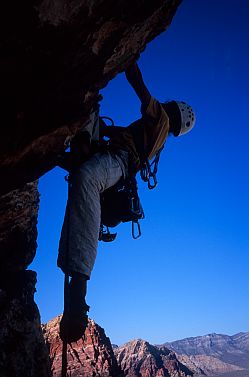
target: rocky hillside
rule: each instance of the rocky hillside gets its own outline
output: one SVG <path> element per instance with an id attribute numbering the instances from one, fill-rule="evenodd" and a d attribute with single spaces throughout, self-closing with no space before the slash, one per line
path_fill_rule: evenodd
<path id="1" fill-rule="evenodd" d="M 67 345 L 68 373 L 71 377 L 83 376 L 88 377 L 125 377 L 187 377 L 193 376 L 193 372 L 177 359 L 176 354 L 166 348 L 160 349 L 142 340 L 134 340 L 120 347 L 114 347 L 114 352 L 109 339 L 105 334 L 104 330 L 90 319 L 86 330 L 85 337 L 74 343 Z M 54 377 L 60 377 L 62 365 L 62 343 L 59 334 L 59 323 L 61 316 L 58 316 L 43 326 L 44 339 L 49 351 L 52 375 Z"/>
<path id="2" fill-rule="evenodd" d="M 170 351 L 165 346 L 163 349 L 159 349 L 145 341 L 139 339 L 129 342 L 114 350 L 119 365 L 124 373 L 124 376 L 131 377 L 182 377 L 193 376 L 193 372 L 190 370 L 178 360 L 174 352 Z"/>
<path id="3" fill-rule="evenodd" d="M 159 346 L 152 345 L 144 340 L 138 339 L 129 342 L 121 346 L 111 345 L 110 340 L 106 336 L 103 329 L 89 319 L 89 324 L 85 334 L 85 338 L 69 345 L 67 350 L 68 360 L 68 372 L 70 376 L 101 377 L 200 377 L 206 376 L 223 377 L 249 377 L 249 369 L 245 366 L 248 361 L 248 333 L 242 333 L 232 336 L 212 334 L 201 337 L 185 339 Z M 60 315 L 43 326 L 44 339 L 49 350 L 53 377 L 59 377 L 61 372 L 62 344 L 58 334 Z M 211 345 L 209 339 L 214 339 Z"/>
<path id="4" fill-rule="evenodd" d="M 227 373 L 232 373 L 231 376 L 239 375 L 240 376 L 249 376 L 249 333 L 240 333 L 232 336 L 217 334 L 214 333 L 203 336 L 187 338 L 182 340 L 166 343 L 158 348 L 162 348 L 166 347 L 177 353 L 179 359 L 191 369 L 197 372 L 201 371 L 208 375 L 217 375 Z"/>
<path id="5" fill-rule="evenodd" d="M 216 377 L 225 373 L 246 372 L 243 368 L 232 364 L 223 362 L 217 358 L 211 356 L 201 355 L 192 356 L 184 355 L 177 355 L 177 358 L 192 371 L 193 371 L 195 376 L 202 376 L 203 374 L 206 376 L 216 376 Z"/>
<path id="6" fill-rule="evenodd" d="M 104 330 L 93 321 L 89 320 L 88 326 L 85 333 L 85 337 L 76 342 L 67 345 L 68 373 L 71 377 L 76 377 L 80 376 L 91 377 L 97 376 L 104 377 L 119 377 L 123 376 L 113 352 L 109 338 L 105 334 Z M 60 315 L 43 326 L 43 330 L 45 341 L 49 350 L 52 374 L 53 377 L 61 377 L 62 359 L 62 342 L 59 336 L 59 324 L 61 316 Z"/>

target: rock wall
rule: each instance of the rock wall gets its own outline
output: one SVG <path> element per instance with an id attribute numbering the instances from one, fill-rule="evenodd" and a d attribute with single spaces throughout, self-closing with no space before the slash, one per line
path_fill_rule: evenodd
<path id="1" fill-rule="evenodd" d="M 36 250 L 37 228 L 36 230 L 39 202 L 39 195 L 37 189 L 37 182 L 29 183 L 20 188 L 0 197 L 0 274 L 1 276 L 7 272 L 24 270 L 33 260 Z"/>
<path id="2" fill-rule="evenodd" d="M 3 127 L 0 141 L 1 189 L 1 193 L 17 188 L 24 183 L 32 181 L 54 166 L 56 154 L 65 148 L 64 142 L 68 136 L 74 134 L 86 121 L 92 106 L 97 100 L 99 89 L 104 87 L 117 73 L 122 71 L 137 58 L 148 42 L 164 30 L 169 24 L 181 0 L 157 0 L 151 1 L 137 0 L 31 0 L 27 2 L 2 2 L 0 13 L 9 24 L 0 36 L 0 42 L 3 56 L 0 60 L 0 73 L 1 85 L 0 102 L 2 106 L 1 115 Z"/>
<path id="3" fill-rule="evenodd" d="M 8 275 L 9 281 L 5 277 L 5 281 L 1 275 L 0 300 L 0 377 L 46 377 L 50 375 L 48 352 L 41 332 L 39 311 L 34 301 L 34 296 L 36 280 L 36 273 L 32 271 L 21 271 L 17 273 Z"/>
<path id="4" fill-rule="evenodd" d="M 1 47 L 0 70 L 1 90 L 0 94 L 1 114 L 0 165 L 1 182 L 0 189 L 0 290 L 1 320 L 0 343 L 2 351 L 0 358 L 1 377 L 20 376 L 47 376 L 46 350 L 40 336 L 38 311 L 33 301 L 33 293 L 35 289 L 35 274 L 26 270 L 34 257 L 36 248 L 38 197 L 36 183 L 30 183 L 55 166 L 57 154 L 65 149 L 66 140 L 77 133 L 87 120 L 92 107 L 97 103 L 99 90 L 137 58 L 148 42 L 168 27 L 180 1 L 180 0 L 53 0 L 31 0 L 23 2 L 3 1 L 0 6 L 0 43 Z M 13 354 L 8 350 L 14 343 Z"/>
<path id="5" fill-rule="evenodd" d="M 0 376 L 3 377 L 43 377 L 49 375 L 49 363 L 48 352 L 42 334 L 40 323 L 40 317 L 38 309 L 34 301 L 34 296 L 36 280 L 36 272 L 26 270 L 27 266 L 31 263 L 35 255 L 37 231 L 36 227 L 39 201 L 39 197 L 37 189 L 37 182 L 25 184 L 21 189 L 15 190 L 5 195 L 0 198 L 0 210 L 1 214 L 0 221 Z"/>

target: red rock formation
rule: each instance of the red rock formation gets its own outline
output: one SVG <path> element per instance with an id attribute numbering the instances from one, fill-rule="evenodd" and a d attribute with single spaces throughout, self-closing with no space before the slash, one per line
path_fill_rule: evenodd
<path id="1" fill-rule="evenodd" d="M 145 341 L 141 340 L 134 340 L 114 350 L 119 364 L 125 376 L 130 377 L 182 377 L 193 376 L 193 372 L 185 366 L 177 359 L 176 355 L 165 347 L 164 349 L 159 349 Z"/>
<path id="2" fill-rule="evenodd" d="M 68 345 L 67 353 L 68 363 L 68 374 L 72 377 L 80 376 L 87 377 L 92 377 L 96 376 L 103 377 L 119 377 L 123 376 L 115 358 L 109 338 L 105 334 L 104 330 L 90 319 L 85 334 L 85 338 Z M 52 374 L 55 377 L 61 377 L 62 355 L 62 342 L 59 336 L 59 322 L 61 317 L 59 316 L 49 322 L 43 326 L 44 337 L 49 348 L 51 364 Z"/>

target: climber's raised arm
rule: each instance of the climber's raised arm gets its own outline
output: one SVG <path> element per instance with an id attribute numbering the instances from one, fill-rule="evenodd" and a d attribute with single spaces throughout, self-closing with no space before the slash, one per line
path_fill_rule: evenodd
<path id="1" fill-rule="evenodd" d="M 128 67 L 126 71 L 125 70 L 126 77 L 128 81 L 135 91 L 141 102 L 145 107 L 147 107 L 150 101 L 151 95 L 144 82 L 143 79 L 141 72 L 136 62 L 135 63 Z"/>

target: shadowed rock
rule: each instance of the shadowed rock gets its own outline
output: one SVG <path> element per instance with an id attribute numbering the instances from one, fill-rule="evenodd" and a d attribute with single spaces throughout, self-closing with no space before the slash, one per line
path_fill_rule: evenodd
<path id="1" fill-rule="evenodd" d="M 62 0 L 35 0 L 26 2 L 4 2 L 0 14 L 9 25 L 0 36 L 1 49 L 2 53 L 0 61 L 1 95 L 0 93 L 2 128 L 0 141 L 1 189 L 1 193 L 17 188 L 22 184 L 36 179 L 55 165 L 56 154 L 64 149 L 67 137 L 76 133 L 85 123 L 92 107 L 97 101 L 99 89 L 103 88 L 116 74 L 124 70 L 144 49 L 147 43 L 164 30 L 169 24 L 181 0 L 158 0 L 154 1 L 130 0 L 96 0 L 92 1 L 80 0 L 76 1 Z"/>

